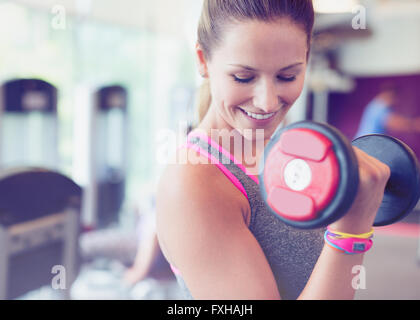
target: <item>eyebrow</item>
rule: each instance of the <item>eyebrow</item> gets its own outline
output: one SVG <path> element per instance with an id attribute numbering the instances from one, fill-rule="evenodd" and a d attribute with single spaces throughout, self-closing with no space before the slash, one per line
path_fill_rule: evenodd
<path id="1" fill-rule="evenodd" d="M 246 69 L 250 71 L 258 71 L 258 70 L 249 66 L 244 65 L 240 64 L 230 64 L 228 65 L 233 66 L 240 67 Z M 278 71 L 286 71 L 296 66 L 302 65 L 303 64 L 302 62 L 298 62 L 298 63 L 293 64 L 283 68 Z"/>

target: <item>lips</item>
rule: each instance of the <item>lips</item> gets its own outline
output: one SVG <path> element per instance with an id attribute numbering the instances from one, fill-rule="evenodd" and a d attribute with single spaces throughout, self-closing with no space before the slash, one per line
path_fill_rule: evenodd
<path id="1" fill-rule="evenodd" d="M 247 111 L 241 108 L 239 108 L 247 117 L 248 118 L 254 121 L 261 122 L 265 122 L 271 120 L 277 113 L 278 112 L 270 113 L 265 113 L 263 114 L 259 113 L 255 113 Z"/>

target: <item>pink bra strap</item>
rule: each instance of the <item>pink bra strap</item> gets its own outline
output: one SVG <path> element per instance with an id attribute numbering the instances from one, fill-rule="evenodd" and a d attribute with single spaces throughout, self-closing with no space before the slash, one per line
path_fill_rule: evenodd
<path id="1" fill-rule="evenodd" d="M 189 136 L 188 134 L 188 139 L 191 137 L 198 137 L 206 142 L 221 153 L 228 158 L 235 164 L 248 176 L 255 182 L 259 185 L 259 182 L 257 178 L 249 173 L 247 169 L 241 164 L 241 162 L 236 159 L 233 155 L 218 144 L 208 136 L 203 133 L 199 132 L 192 132 Z"/>
<path id="2" fill-rule="evenodd" d="M 201 155 L 202 155 L 208 159 L 210 159 L 212 164 L 215 164 L 227 177 L 245 196 L 248 200 L 248 196 L 245 190 L 245 189 L 239 180 L 222 164 L 212 155 L 195 144 L 188 143 L 181 146 L 181 148 L 183 147 L 190 148 L 196 151 Z"/>
<path id="3" fill-rule="evenodd" d="M 181 272 L 175 267 L 171 264 L 170 263 L 170 267 L 172 271 L 175 275 L 181 276 Z"/>

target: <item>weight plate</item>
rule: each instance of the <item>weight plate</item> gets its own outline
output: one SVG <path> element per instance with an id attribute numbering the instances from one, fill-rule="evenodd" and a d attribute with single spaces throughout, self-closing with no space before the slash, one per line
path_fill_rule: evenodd
<path id="1" fill-rule="evenodd" d="M 353 150 L 348 140 L 336 129 L 330 125 L 309 121 L 302 121 L 290 125 L 282 129 L 277 130 L 271 138 L 264 151 L 264 158 L 261 164 L 259 179 L 261 194 L 271 212 L 278 218 L 287 224 L 297 228 L 306 229 L 310 229 L 324 227 L 335 221 L 344 215 L 348 210 L 352 204 L 356 195 L 359 179 L 357 160 Z M 271 161 L 270 157 L 273 151 L 274 158 L 282 135 L 293 129 L 306 129 L 314 131 L 316 135 L 320 134 L 330 141 L 332 149 L 338 163 L 339 172 L 338 183 L 332 196 L 324 208 L 318 211 L 311 218 L 311 210 L 313 206 L 308 198 L 301 197 L 301 194 L 295 193 L 290 193 L 290 197 L 297 201 L 302 200 L 298 207 L 305 213 L 305 219 L 291 219 L 281 215 L 274 209 L 270 206 L 269 196 L 266 183 L 267 178 L 270 178 L 270 173 L 264 171 L 266 163 Z M 282 188 L 277 194 L 284 198 L 288 196 Z M 320 151 L 314 157 L 322 157 L 322 146 L 314 149 Z M 307 170 L 304 165 L 299 164 L 300 170 Z M 273 167 L 272 163 L 268 167 Z"/>
<path id="2" fill-rule="evenodd" d="M 412 150 L 403 142 L 393 137 L 377 134 L 373 134 L 360 137 L 353 141 L 351 145 L 355 146 L 389 166 L 391 171 L 391 176 L 385 188 L 384 197 L 381 205 L 377 213 L 374 224 L 376 226 L 382 226 L 391 224 L 402 219 L 413 210 L 420 198 L 420 167 L 416 156 Z"/>

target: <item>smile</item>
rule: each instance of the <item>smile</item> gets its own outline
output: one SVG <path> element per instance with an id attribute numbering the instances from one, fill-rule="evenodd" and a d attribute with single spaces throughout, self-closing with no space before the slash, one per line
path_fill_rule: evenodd
<path id="1" fill-rule="evenodd" d="M 245 114 L 254 119 L 259 120 L 266 120 L 271 118 L 278 112 L 263 114 L 259 114 L 253 113 L 246 111 L 241 108 L 240 108 Z"/>

